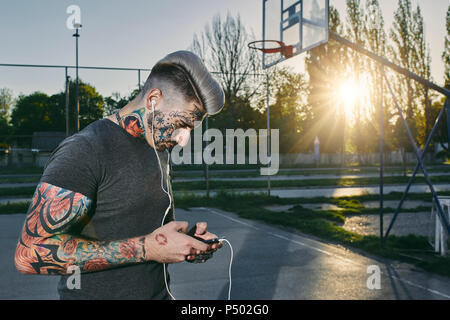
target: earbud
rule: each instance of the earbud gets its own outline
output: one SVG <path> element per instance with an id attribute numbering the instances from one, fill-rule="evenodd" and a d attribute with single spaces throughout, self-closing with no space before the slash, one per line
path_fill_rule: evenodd
<path id="1" fill-rule="evenodd" d="M 152 98 L 151 102 L 152 108 L 152 112 L 154 112 L 154 108 L 155 102 Z"/>

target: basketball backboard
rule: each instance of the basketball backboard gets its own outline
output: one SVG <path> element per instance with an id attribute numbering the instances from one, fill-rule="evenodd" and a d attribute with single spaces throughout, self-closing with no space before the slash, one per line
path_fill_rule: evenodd
<path id="1" fill-rule="evenodd" d="M 293 46 L 292 56 L 298 55 L 322 44 L 328 42 L 328 22 L 329 0 L 262 0 L 263 4 L 263 42 L 262 46 L 269 46 L 276 42 L 273 41 L 282 42 L 286 46 Z M 263 68 L 266 69 L 287 59 L 287 57 L 280 52 L 276 53 L 263 53 Z"/>

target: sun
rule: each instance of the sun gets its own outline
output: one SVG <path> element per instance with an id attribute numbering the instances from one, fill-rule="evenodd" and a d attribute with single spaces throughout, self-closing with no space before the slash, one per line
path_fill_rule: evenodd
<path id="1" fill-rule="evenodd" d="M 359 96 L 359 87 L 354 80 L 348 80 L 346 81 L 340 85 L 339 90 L 339 95 L 341 102 L 345 104 L 345 109 L 352 108 L 354 105 Z"/>
<path id="2" fill-rule="evenodd" d="M 350 78 L 344 79 L 337 89 L 337 97 L 339 100 L 339 107 L 345 114 L 346 118 L 351 120 L 354 119 L 357 104 L 360 104 L 361 112 L 366 113 L 369 111 L 363 106 L 367 105 L 366 101 L 365 101 L 368 96 L 368 85 L 363 77 L 357 82 L 354 78 Z"/>
<path id="3" fill-rule="evenodd" d="M 352 79 L 351 79 L 344 81 L 340 86 L 338 91 L 339 93 L 339 98 L 344 105 L 344 110 L 345 108 L 346 113 L 349 113 L 346 111 L 352 111 L 354 108 L 356 100 L 359 98 L 359 85 Z"/>

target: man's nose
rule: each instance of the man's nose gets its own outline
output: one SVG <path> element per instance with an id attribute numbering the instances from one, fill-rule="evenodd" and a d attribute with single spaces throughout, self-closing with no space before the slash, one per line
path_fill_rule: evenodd
<path id="1" fill-rule="evenodd" d="M 190 138 L 190 133 L 191 129 L 183 128 L 182 128 L 174 131 L 173 140 L 177 142 L 177 144 L 181 146 L 182 147 L 186 146 Z"/>

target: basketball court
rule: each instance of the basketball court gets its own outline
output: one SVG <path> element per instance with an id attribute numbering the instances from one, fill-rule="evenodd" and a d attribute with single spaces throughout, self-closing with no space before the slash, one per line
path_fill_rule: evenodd
<path id="1" fill-rule="evenodd" d="M 384 183 L 383 179 L 384 159 L 383 112 L 379 112 L 380 116 L 380 133 L 379 137 L 380 143 L 379 187 L 380 201 L 380 240 L 384 241 L 388 237 L 419 170 L 423 172 L 427 185 L 433 196 L 433 212 L 436 223 L 436 235 L 441 237 L 440 241 L 435 240 L 435 249 L 445 255 L 448 236 L 450 232 L 450 208 L 447 213 L 441 204 L 442 200 L 446 203 L 447 199 L 438 197 L 436 189 L 431 181 L 426 167 L 423 160 L 426 152 L 438 127 L 439 123 L 443 121 L 443 117 L 445 110 L 450 116 L 449 90 L 421 77 L 362 47 L 329 30 L 329 0 L 262 0 L 262 39 L 253 41 L 248 44 L 249 49 L 258 50 L 262 53 L 262 68 L 266 70 L 275 66 L 291 58 L 310 51 L 315 48 L 326 44 L 330 41 L 336 42 L 343 47 L 348 48 L 374 61 L 380 69 L 381 83 L 381 96 L 387 95 L 391 96 L 417 158 L 417 163 L 391 221 L 385 233 L 383 223 L 383 211 Z M 447 99 L 438 116 L 423 148 L 417 146 L 405 117 L 398 98 L 395 94 L 385 69 L 400 74 L 421 84 L 425 87 L 445 96 Z M 270 128 L 269 79 L 267 85 L 267 127 Z M 380 111 L 385 107 L 381 98 L 381 103 L 378 107 Z M 450 117 L 447 117 L 447 125 L 450 129 Z M 270 177 L 268 182 L 270 187 Z"/>

